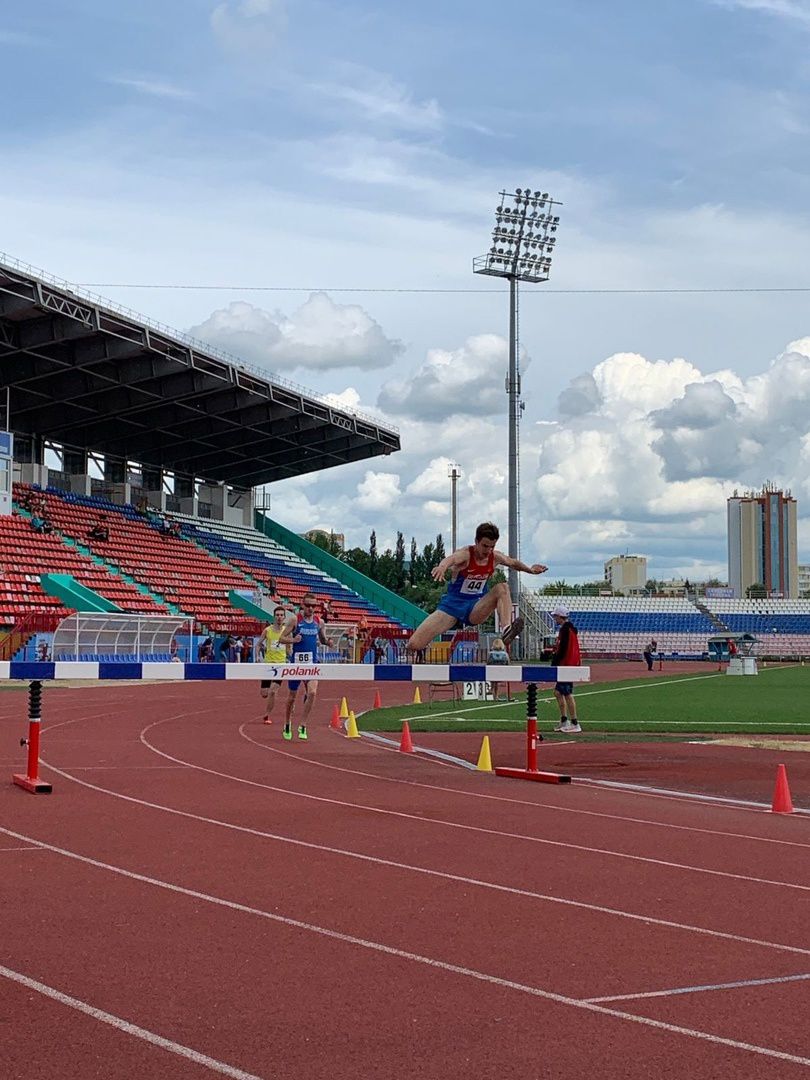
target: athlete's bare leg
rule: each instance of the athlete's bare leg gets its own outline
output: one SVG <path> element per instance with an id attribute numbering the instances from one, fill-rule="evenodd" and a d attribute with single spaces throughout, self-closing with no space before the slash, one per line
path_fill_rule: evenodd
<path id="1" fill-rule="evenodd" d="M 511 612 L 512 607 L 510 593 L 506 582 L 499 582 L 490 589 L 484 596 L 480 598 L 472 609 L 468 620 L 471 625 L 478 625 L 483 622 L 497 609 L 499 624 L 502 630 L 509 625 L 512 617 Z"/>
<path id="2" fill-rule="evenodd" d="M 307 726 L 307 722 L 316 700 L 318 683 L 311 681 L 304 683 L 305 693 L 305 697 L 304 706 L 302 711 L 301 726 Z"/>
<path id="3" fill-rule="evenodd" d="M 270 687 L 261 689 L 261 695 L 267 698 L 267 701 L 264 716 L 264 723 L 273 723 L 269 718 L 274 707 L 277 694 L 279 688 L 277 684 L 273 683 Z"/>
<path id="4" fill-rule="evenodd" d="M 417 627 L 406 646 L 407 651 L 418 651 L 423 649 L 438 635 L 453 628 L 458 620 L 447 613 L 437 610 L 431 614 Z"/>

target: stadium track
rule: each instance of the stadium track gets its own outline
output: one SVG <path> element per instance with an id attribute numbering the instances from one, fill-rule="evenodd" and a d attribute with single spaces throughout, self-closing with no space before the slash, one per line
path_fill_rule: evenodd
<path id="1" fill-rule="evenodd" d="M 346 693 L 358 713 L 374 687 L 322 686 L 311 742 L 282 743 L 279 724 L 262 726 L 257 691 L 245 684 L 48 689 L 43 740 L 44 775 L 56 785 L 52 796 L 30 796 L 8 784 L 0 787 L 4 970 L 30 978 L 209 1059 L 192 1059 L 4 977 L 0 979 L 4 1018 L 3 1059 L 14 1078 L 255 1076 L 292 1078 L 565 1076 L 587 1070 L 608 1077 L 796 1077 L 810 1075 L 810 1041 L 801 1018 L 810 1003 L 810 964 L 806 914 L 810 896 L 810 821 L 576 784 L 565 787 L 512 783 L 343 737 L 325 728 L 332 702 Z M 4 765 L 19 767 L 14 747 L 23 728 L 24 695 L 6 692 L 0 701 Z M 386 686 L 386 701 L 411 699 L 412 686 Z M 791 980 L 723 989 L 694 988 L 764 979 Z M 692 992 L 625 999 L 684 988 Z"/>

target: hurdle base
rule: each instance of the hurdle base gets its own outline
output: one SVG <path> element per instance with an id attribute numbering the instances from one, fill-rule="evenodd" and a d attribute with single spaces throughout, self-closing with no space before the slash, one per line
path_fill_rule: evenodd
<path id="1" fill-rule="evenodd" d="M 52 785 L 38 778 L 34 779 L 18 774 L 12 774 L 12 780 L 16 785 L 31 793 L 52 793 Z"/>
<path id="2" fill-rule="evenodd" d="M 527 780 L 538 782 L 556 784 L 571 782 L 571 776 L 567 775 L 535 770 L 501 767 L 497 767 L 494 771 L 496 775 L 511 778 Z"/>

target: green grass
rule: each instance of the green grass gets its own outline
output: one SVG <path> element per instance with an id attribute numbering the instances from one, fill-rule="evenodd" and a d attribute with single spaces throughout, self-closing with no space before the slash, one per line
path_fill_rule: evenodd
<path id="1" fill-rule="evenodd" d="M 651 680 L 645 678 L 608 683 L 580 684 L 575 691 L 579 717 L 587 733 L 699 734 L 732 733 L 810 735 L 810 667 L 761 668 L 759 676 L 729 677 L 708 669 L 705 674 L 665 675 Z M 525 692 L 513 704 L 436 700 L 431 704 L 390 707 L 366 713 L 358 720 L 361 730 L 398 731 L 406 718 L 412 731 L 496 731 L 525 729 L 526 711 Z M 550 687 L 538 687 L 538 722 L 545 735 L 560 717 Z"/>

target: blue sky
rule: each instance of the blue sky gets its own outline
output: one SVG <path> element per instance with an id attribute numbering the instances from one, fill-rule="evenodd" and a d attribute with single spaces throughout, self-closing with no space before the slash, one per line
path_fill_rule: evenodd
<path id="1" fill-rule="evenodd" d="M 464 471 L 459 510 L 463 529 L 490 515 L 505 522 L 504 297 L 497 284 L 471 275 L 471 259 L 487 249 L 499 187 L 539 186 L 565 203 L 551 282 L 522 296 L 521 321 L 526 409 L 521 436 L 523 551 L 569 579 L 593 577 L 618 550 L 647 554 L 656 576 L 722 571 L 725 561 L 724 498 L 735 485 L 756 486 L 766 479 L 790 485 L 800 500 L 802 558 L 810 562 L 808 462 L 810 401 L 808 293 L 595 295 L 556 289 L 810 287 L 807 258 L 810 235 L 810 3 L 805 0 L 705 0 L 491 5 L 326 3 L 298 0 L 178 0 L 172 3 L 81 1 L 7 10 L 0 18 L 0 77 L 4 98 L 1 250 L 196 335 L 364 411 L 381 409 L 402 429 L 404 451 L 395 460 L 274 486 L 274 511 L 294 529 L 325 524 L 363 543 L 371 527 L 388 543 L 402 526 L 421 543 L 449 527 L 447 461 L 457 460 Z M 674 427 L 660 427 L 708 384 L 719 386 L 734 408 Z M 588 388 L 579 413 L 558 402 L 573 378 Z M 352 288 L 495 289 L 454 293 L 348 292 Z M 131 287 L 171 284 L 233 286 L 204 291 Z M 301 287 L 301 292 L 259 291 L 249 286 Z"/>

